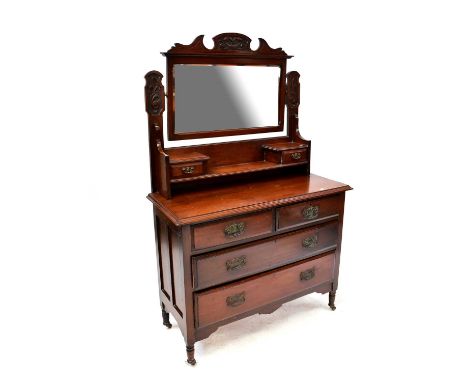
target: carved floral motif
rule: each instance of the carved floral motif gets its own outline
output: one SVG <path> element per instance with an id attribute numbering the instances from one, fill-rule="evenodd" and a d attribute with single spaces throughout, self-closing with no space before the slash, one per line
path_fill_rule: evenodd
<path id="1" fill-rule="evenodd" d="M 150 71 L 145 77 L 146 81 L 145 93 L 146 95 L 147 109 L 147 113 L 159 115 L 164 109 L 164 88 L 161 81 L 163 76 L 160 72 L 154 71 Z"/>
<path id="2" fill-rule="evenodd" d="M 287 74 L 287 103 L 288 107 L 293 108 L 298 108 L 300 101 L 300 87 L 299 78 L 300 76 L 298 72 L 294 71 Z"/>
<path id="3" fill-rule="evenodd" d="M 245 50 L 250 51 L 250 45 L 251 39 L 245 35 L 237 34 L 222 34 L 213 38 L 215 44 L 214 49 L 225 50 Z"/>

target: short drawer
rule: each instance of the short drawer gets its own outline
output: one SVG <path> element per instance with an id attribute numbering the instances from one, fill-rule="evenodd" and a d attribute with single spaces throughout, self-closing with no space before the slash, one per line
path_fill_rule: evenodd
<path id="1" fill-rule="evenodd" d="M 171 165 L 171 174 L 172 178 L 192 177 L 201 175 L 205 173 L 203 162 L 186 162 L 188 163 L 175 164 Z"/>
<path id="2" fill-rule="evenodd" d="M 295 150 L 291 150 L 283 151 L 282 154 L 282 164 L 299 163 L 308 161 L 307 160 L 307 149 L 297 149 Z"/>
<path id="3" fill-rule="evenodd" d="M 197 225 L 193 227 L 193 249 L 201 249 L 238 241 L 259 236 L 273 232 L 273 213 L 270 209 L 269 211 L 247 215 L 242 215 L 235 218 L 224 219 L 216 222 Z"/>
<path id="4" fill-rule="evenodd" d="M 334 263 L 334 252 L 316 258 L 303 261 L 272 271 L 221 287 L 212 289 L 205 292 L 195 293 L 196 326 L 200 328 L 246 312 L 319 285 L 332 280 Z"/>
<path id="5" fill-rule="evenodd" d="M 277 209 L 277 221 L 278 229 L 290 228 L 308 224 L 313 221 L 338 215 L 343 205 L 344 201 L 341 195 L 336 195 L 334 196 L 321 198 L 303 203 L 295 204 L 283 207 Z"/>
<path id="6" fill-rule="evenodd" d="M 251 245 L 245 245 L 231 249 L 192 257 L 194 290 L 198 290 L 228 282 L 281 266 L 290 263 L 313 256 L 327 250 L 334 249 L 338 240 L 338 223 L 336 220 L 325 224 L 266 239 Z"/>

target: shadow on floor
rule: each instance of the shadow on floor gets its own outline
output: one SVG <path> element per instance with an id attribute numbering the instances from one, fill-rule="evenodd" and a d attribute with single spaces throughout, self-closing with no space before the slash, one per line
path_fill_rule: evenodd
<path id="1" fill-rule="evenodd" d="M 208 354 L 225 345 L 247 340 L 250 335 L 278 329 L 282 326 L 291 324 L 291 322 L 300 321 L 305 318 L 310 319 L 319 311 L 330 309 L 327 304 L 328 300 L 319 297 L 328 295 L 324 295 L 314 296 L 308 295 L 298 299 L 285 303 L 277 310 L 270 314 L 256 314 L 221 327 L 209 337 L 197 343 L 198 348 L 201 353 Z"/>

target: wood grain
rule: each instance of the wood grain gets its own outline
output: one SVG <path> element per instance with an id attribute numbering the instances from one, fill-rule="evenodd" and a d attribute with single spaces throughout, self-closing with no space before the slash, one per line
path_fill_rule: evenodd
<path id="1" fill-rule="evenodd" d="M 158 193 L 150 193 L 147 198 L 154 203 L 175 225 L 198 223 L 228 216 L 237 215 L 289 204 L 311 200 L 321 196 L 339 193 L 353 189 L 348 185 L 311 174 L 307 175 L 279 176 L 279 177 L 214 187 L 197 189 L 192 191 L 174 195 L 172 199 L 167 199 Z"/>
<path id="2" fill-rule="evenodd" d="M 204 173 L 204 169 L 203 162 L 187 162 L 181 163 L 171 165 L 171 172 L 172 178 L 191 178 L 200 175 Z M 190 168 L 190 172 L 187 172 L 187 168 Z"/>
<path id="3" fill-rule="evenodd" d="M 272 211 L 261 212 L 263 213 L 236 216 L 235 218 L 221 220 L 213 223 L 199 225 L 193 226 L 193 249 L 201 249 L 238 241 L 266 234 L 273 232 L 274 226 L 273 214 Z M 244 227 L 242 232 L 236 236 L 230 236 L 225 233 L 225 230 L 229 225 L 242 223 Z"/>
<path id="4" fill-rule="evenodd" d="M 338 221 L 336 220 L 325 224 L 308 228 L 257 242 L 253 244 L 240 246 L 227 250 L 192 257 L 192 267 L 194 275 L 194 289 L 199 290 L 232 281 L 307 258 L 311 257 L 336 247 L 338 240 Z M 314 248 L 305 248 L 302 241 L 317 234 L 318 242 Z M 227 264 L 232 264 L 229 268 Z M 235 266 L 237 260 L 237 269 Z"/>
<path id="5" fill-rule="evenodd" d="M 308 161 L 307 153 L 307 149 L 306 148 L 304 149 L 298 149 L 283 151 L 282 154 L 282 164 L 303 163 Z"/>
<path id="6" fill-rule="evenodd" d="M 333 278 L 334 252 L 315 259 L 303 261 L 268 273 L 255 276 L 239 282 L 233 283 L 201 293 L 195 293 L 196 308 L 196 327 L 203 327 L 250 310 L 260 306 L 269 304 L 287 296 L 323 283 Z M 237 306 L 229 306 L 227 302 L 229 298 L 234 297 L 243 293 L 245 301 Z M 309 272 L 313 272 L 313 278 L 306 280 L 301 280 L 301 272 Z"/>
<path id="7" fill-rule="evenodd" d="M 316 199 L 303 203 L 298 203 L 283 207 L 277 209 L 277 226 L 279 230 L 294 227 L 299 227 L 310 223 L 314 221 L 319 221 L 328 218 L 338 216 L 341 206 L 341 198 L 337 195 Z M 304 215 L 304 210 L 309 207 L 313 207 L 318 208 L 318 215 L 313 219 L 307 219 Z"/>

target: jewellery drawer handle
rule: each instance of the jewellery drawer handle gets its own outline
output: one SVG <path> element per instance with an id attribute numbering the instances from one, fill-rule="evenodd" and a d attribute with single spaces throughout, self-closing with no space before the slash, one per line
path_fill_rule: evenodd
<path id="1" fill-rule="evenodd" d="M 246 256 L 240 256 L 226 261 L 226 267 L 227 271 L 234 271 L 239 269 L 245 266 L 247 262 L 247 260 Z"/>
<path id="2" fill-rule="evenodd" d="M 311 280 L 314 276 L 315 278 L 315 267 L 312 268 L 307 270 L 306 270 L 300 273 L 300 280 L 303 281 Z"/>
<path id="3" fill-rule="evenodd" d="M 195 169 L 194 166 L 190 166 L 186 167 L 182 167 L 182 172 L 185 174 L 189 174 L 193 173 Z"/>
<path id="4" fill-rule="evenodd" d="M 293 153 L 290 155 L 292 159 L 297 160 L 301 159 L 302 155 L 300 154 L 302 153 L 296 152 L 294 153 Z"/>
<path id="5" fill-rule="evenodd" d="M 236 307 L 243 304 L 245 301 L 245 292 L 242 292 L 231 296 L 229 296 L 226 298 L 226 302 L 227 306 L 234 307 Z"/>
<path id="6" fill-rule="evenodd" d="M 245 228 L 245 223 L 243 222 L 239 222 L 241 223 L 234 223 L 229 225 L 225 227 L 224 232 L 227 237 L 237 237 L 241 235 L 244 232 Z"/>
<path id="7" fill-rule="evenodd" d="M 315 219 L 318 217 L 319 213 L 319 206 L 315 205 L 316 206 L 311 206 L 307 207 L 302 210 L 302 214 L 304 218 L 304 219 L 309 220 Z"/>
<path id="8" fill-rule="evenodd" d="M 318 242 L 318 234 L 311 236 L 304 239 L 302 243 L 302 246 L 305 248 L 314 248 L 317 246 Z"/>

